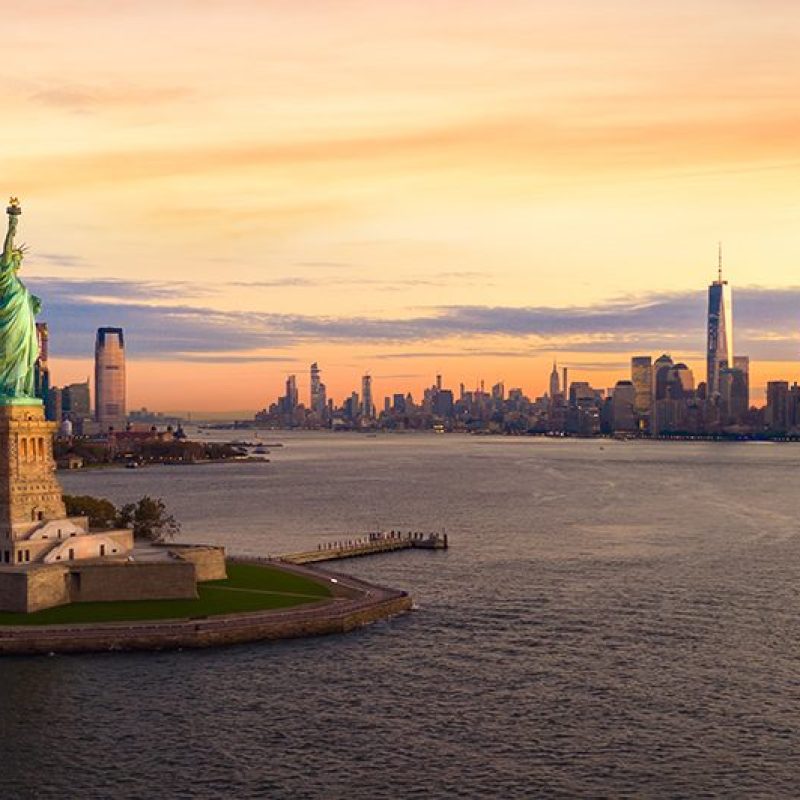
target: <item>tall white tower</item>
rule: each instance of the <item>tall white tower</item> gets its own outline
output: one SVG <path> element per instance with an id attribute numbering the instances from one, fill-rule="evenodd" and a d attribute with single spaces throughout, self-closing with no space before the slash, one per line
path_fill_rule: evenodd
<path id="1" fill-rule="evenodd" d="M 730 285 L 722 278 L 722 252 L 720 244 L 718 260 L 718 279 L 709 286 L 708 301 L 707 344 L 707 390 L 705 395 L 709 398 L 720 391 L 719 373 L 721 368 L 733 366 L 733 338 L 732 293 Z"/>

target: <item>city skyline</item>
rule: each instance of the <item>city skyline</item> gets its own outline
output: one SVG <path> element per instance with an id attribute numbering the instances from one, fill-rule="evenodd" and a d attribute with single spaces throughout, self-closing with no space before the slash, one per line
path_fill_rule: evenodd
<path id="1" fill-rule="evenodd" d="M 422 388 L 431 374 L 479 376 L 542 391 L 553 355 L 607 382 L 632 354 L 669 349 L 701 373 L 703 330 L 687 326 L 687 305 L 699 306 L 718 240 L 725 242 L 727 278 L 738 287 L 737 344 L 754 359 L 753 387 L 793 373 L 798 349 L 797 224 L 795 144 L 800 123 L 792 103 L 800 67 L 792 32 L 800 22 L 800 7 L 779 1 L 753 9 L 712 0 L 660 8 L 624 0 L 609 8 L 586 0 L 559 6 L 537 2 L 453 3 L 335 1 L 314 9 L 275 3 L 75 4 L 44 1 L 9 16 L 7 57 L 16 67 L 7 91 L 16 111 L 5 123 L 8 146 L 2 163 L 9 190 L 21 196 L 30 212 L 24 280 L 44 298 L 60 384 L 82 379 L 91 366 L 84 339 L 103 325 L 118 324 L 130 334 L 128 361 L 132 404 L 178 410 L 195 397 L 197 409 L 257 408 L 265 395 L 279 392 L 285 374 L 317 360 L 327 366 L 329 391 L 340 396 L 355 377 L 370 369 L 377 385 L 398 374 Z"/>
<path id="2" fill-rule="evenodd" d="M 722 252 L 719 244 L 717 278 L 708 287 L 706 314 L 705 382 L 711 394 L 720 392 L 720 372 L 738 369 L 744 365 L 748 380 L 748 397 L 750 403 L 760 407 L 763 403 L 770 381 L 783 380 L 786 375 L 774 375 L 762 385 L 752 381 L 753 366 L 757 375 L 759 364 L 751 362 L 750 356 L 733 356 L 733 294 L 730 282 L 722 277 Z M 272 370 L 269 377 L 273 384 L 277 379 L 282 384 L 288 381 L 294 382 L 293 394 L 298 398 L 296 402 L 308 408 L 323 408 L 327 399 L 339 395 L 345 399 L 352 391 L 352 374 L 345 372 L 334 376 L 333 385 L 336 389 L 329 393 L 326 385 L 321 382 L 319 362 L 311 363 L 308 382 L 303 377 L 297 384 L 297 374 L 305 375 L 309 364 L 295 364 L 295 369 L 280 373 Z M 603 364 L 580 362 L 566 362 L 560 360 L 562 373 L 559 377 L 563 389 L 567 389 L 567 374 L 592 377 L 601 372 L 608 378 L 604 383 L 602 379 L 596 385 L 612 387 L 619 378 L 619 370 L 627 368 L 629 362 L 607 362 Z M 430 375 L 379 375 L 380 379 L 389 379 L 379 388 L 387 397 L 400 389 L 404 392 L 423 392 L 430 384 Z M 547 376 L 526 374 L 521 382 L 514 385 L 532 396 L 552 394 L 553 376 L 552 372 Z M 489 379 L 478 375 L 472 384 L 459 373 L 454 385 L 462 384 L 476 390 L 484 384 L 490 384 L 494 381 L 506 382 L 502 375 Z M 190 407 L 186 403 L 165 411 L 226 413 L 226 409 Z M 643 356 L 630 355 L 631 377 L 635 378 L 636 363 L 646 359 L 652 365 L 653 356 Z M 684 358 L 692 371 L 700 371 L 699 359 Z M 43 342 L 49 342 L 48 324 L 44 322 L 39 324 L 44 332 Z M 363 391 L 363 380 L 368 377 L 371 385 L 373 370 L 368 370 L 361 377 Z M 441 382 L 442 370 L 435 370 L 436 381 Z M 552 353 L 554 370 L 560 353 Z M 147 407 L 146 403 L 138 404 L 135 399 L 130 407 Z M 234 410 L 249 413 L 251 409 L 236 406 Z M 102 327 L 98 331 L 121 331 L 121 329 Z M 664 348 L 661 355 L 672 355 L 673 351 Z M 308 395 L 308 403 L 300 399 L 301 392 Z M 498 353 L 500 361 L 509 354 Z M 410 384 L 406 382 L 409 378 L 417 379 Z M 98 362 L 95 356 L 94 366 L 96 371 Z M 47 347 L 45 351 L 45 365 L 47 361 Z M 134 397 L 137 388 L 134 384 Z"/>

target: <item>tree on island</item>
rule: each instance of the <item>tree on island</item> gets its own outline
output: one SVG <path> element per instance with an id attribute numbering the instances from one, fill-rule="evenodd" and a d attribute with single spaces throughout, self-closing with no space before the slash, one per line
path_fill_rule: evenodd
<path id="1" fill-rule="evenodd" d="M 173 539 L 180 530 L 180 524 L 173 515 L 167 512 L 166 505 L 162 499 L 145 496 L 135 503 L 128 503 L 118 510 L 110 500 L 89 496 L 80 496 L 64 495 L 64 500 L 68 516 L 88 516 L 90 529 L 105 529 L 125 527 L 133 529 L 134 538 L 155 542 L 162 542 Z"/>
<path id="2" fill-rule="evenodd" d="M 78 516 L 88 517 L 90 528 L 97 529 L 109 529 L 115 527 L 117 523 L 118 511 L 114 504 L 107 499 L 90 496 L 74 496 L 65 494 L 63 498 L 65 504 L 67 516 L 71 517 Z"/>
<path id="3" fill-rule="evenodd" d="M 120 509 L 117 519 L 117 524 L 121 527 L 133 528 L 134 538 L 156 542 L 162 542 L 173 539 L 180 530 L 180 525 L 173 515 L 168 513 L 164 501 L 160 498 L 152 498 L 144 495 L 137 503 L 130 503 L 125 505 Z"/>

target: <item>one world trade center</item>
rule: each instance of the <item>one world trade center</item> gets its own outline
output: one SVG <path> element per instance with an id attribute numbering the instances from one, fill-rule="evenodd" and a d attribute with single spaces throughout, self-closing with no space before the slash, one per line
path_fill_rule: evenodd
<path id="1" fill-rule="evenodd" d="M 733 367 L 733 328 L 731 287 L 722 277 L 722 256 L 720 247 L 719 256 L 718 279 L 709 286 L 708 301 L 707 344 L 707 397 L 711 398 L 715 394 L 720 392 L 720 370 L 726 367 Z"/>

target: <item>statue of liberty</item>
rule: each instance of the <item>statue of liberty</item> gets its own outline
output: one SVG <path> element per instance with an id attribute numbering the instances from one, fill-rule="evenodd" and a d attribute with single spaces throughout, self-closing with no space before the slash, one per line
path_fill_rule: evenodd
<path id="1" fill-rule="evenodd" d="M 18 200 L 12 197 L 7 212 L 9 220 L 0 265 L 0 405 L 15 400 L 35 400 L 35 390 L 34 386 L 35 364 L 39 354 L 35 317 L 41 307 L 41 301 L 29 292 L 18 276 L 24 252 L 24 247 L 14 247 L 14 239 L 21 210 Z"/>

